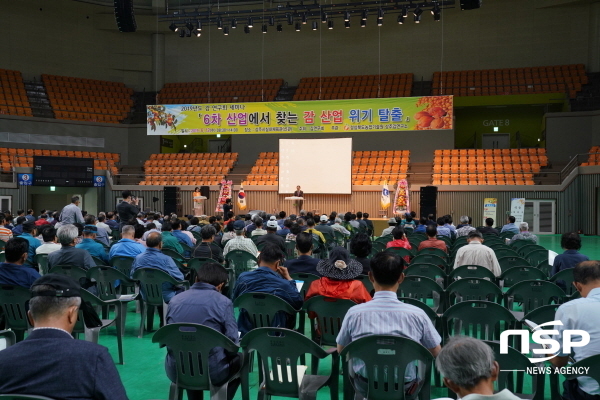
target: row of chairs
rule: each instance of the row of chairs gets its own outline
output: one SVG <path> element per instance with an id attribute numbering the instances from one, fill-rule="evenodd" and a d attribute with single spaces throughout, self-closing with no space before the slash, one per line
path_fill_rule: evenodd
<path id="1" fill-rule="evenodd" d="M 239 153 L 234 153 L 229 152 L 225 153 L 155 153 L 150 155 L 150 160 L 201 160 L 237 160 Z"/>
<path id="2" fill-rule="evenodd" d="M 32 112 L 25 88 L 21 72 L 19 71 L 0 69 L 0 114 L 4 114 L 26 116 L 33 116 Z"/>
<path id="3" fill-rule="evenodd" d="M 589 151 L 590 154 L 589 154 L 587 162 L 582 163 L 581 166 L 583 166 L 600 165 L 600 146 L 592 146 Z"/>
<path id="4" fill-rule="evenodd" d="M 146 175 L 147 177 L 153 174 L 157 174 L 168 175 L 172 174 L 201 175 L 225 175 L 230 171 L 230 167 L 226 166 L 205 166 L 201 167 L 197 166 L 195 167 L 149 167 L 145 168 Z"/>
<path id="5" fill-rule="evenodd" d="M 486 174 L 433 174 L 432 181 L 433 185 L 514 185 L 535 185 L 535 181 L 533 179 L 533 174 L 501 174 L 490 173 Z"/>
<path id="6" fill-rule="evenodd" d="M 237 160 L 235 159 L 161 159 L 151 159 L 144 162 L 145 168 L 157 167 L 162 168 L 166 167 L 181 168 L 186 168 L 191 167 L 195 168 L 216 167 L 225 167 L 232 168 L 235 164 Z"/>
<path id="7" fill-rule="evenodd" d="M 170 186 L 174 185 L 179 186 L 187 185 L 200 186 L 214 186 L 219 185 L 224 176 L 207 176 L 203 177 L 195 176 L 171 176 L 167 177 L 161 176 L 146 176 L 144 180 L 141 181 L 137 184 L 144 186 L 152 185 L 157 186 Z"/>

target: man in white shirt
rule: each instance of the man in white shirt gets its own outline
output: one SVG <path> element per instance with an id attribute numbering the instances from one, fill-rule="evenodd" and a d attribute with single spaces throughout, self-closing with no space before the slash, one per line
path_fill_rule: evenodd
<path id="1" fill-rule="evenodd" d="M 563 345 L 563 335 L 566 330 L 582 330 L 588 332 L 590 339 L 589 343 L 584 346 L 572 348 L 573 358 L 577 361 L 600 354 L 600 261 L 585 261 L 576 265 L 573 269 L 574 286 L 581 295 L 581 298 L 572 300 L 562 305 L 557 309 L 554 320 L 561 321 L 563 325 L 557 325 L 553 328 L 558 330 L 558 335 L 553 338 Z M 564 398 L 574 400 L 597 399 L 600 395 L 600 385 L 591 378 L 581 377 L 573 380 L 566 380 L 563 385 L 565 390 L 563 394 Z M 553 358 L 549 360 L 552 365 L 558 368 L 567 366 L 571 349 L 567 353 L 562 347 L 559 353 Z"/>
<path id="2" fill-rule="evenodd" d="M 454 269 L 463 265 L 477 265 L 482 266 L 490 270 L 496 277 L 500 276 L 502 272 L 496 256 L 493 250 L 489 247 L 483 245 L 484 240 L 482 234 L 477 230 L 469 232 L 468 237 L 468 245 L 461 247 L 458 251 L 455 258 Z"/>
<path id="3" fill-rule="evenodd" d="M 49 254 L 53 252 L 61 249 L 61 245 L 57 243 L 56 238 L 56 229 L 50 226 L 49 227 L 45 227 L 42 231 L 43 244 L 36 249 L 36 254 Z"/>
<path id="4" fill-rule="evenodd" d="M 236 234 L 236 237 L 228 241 L 223 251 L 223 256 L 226 256 L 229 251 L 237 250 L 241 250 L 248 251 L 256 257 L 258 256 L 258 250 L 256 246 L 252 240 L 244 237 L 244 232 L 245 224 L 243 220 L 238 220 L 233 223 L 233 227 Z"/>
<path id="5" fill-rule="evenodd" d="M 350 236 L 350 232 L 344 227 L 341 224 L 342 220 L 340 218 L 336 217 L 335 219 L 335 223 L 332 225 L 331 226 L 332 230 L 335 231 L 342 233 L 345 237 L 349 237 Z"/>
<path id="6" fill-rule="evenodd" d="M 251 234 L 252 237 L 257 236 L 266 235 L 267 231 L 263 228 L 263 219 L 259 217 L 254 218 L 254 223 L 256 227 L 257 228 L 253 230 Z"/>

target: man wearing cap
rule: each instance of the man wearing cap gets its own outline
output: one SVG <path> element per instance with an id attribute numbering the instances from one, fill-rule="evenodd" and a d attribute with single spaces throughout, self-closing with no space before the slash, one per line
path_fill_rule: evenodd
<path id="1" fill-rule="evenodd" d="M 397 224 L 397 220 L 393 217 L 388 220 L 389 227 L 384 229 L 382 232 L 381 236 L 384 236 L 391 235 L 393 230 Z"/>
<path id="2" fill-rule="evenodd" d="M 61 249 L 53 252 L 48 255 L 48 268 L 50 269 L 55 266 L 60 265 L 66 265 L 77 266 L 86 269 L 86 270 L 95 266 L 95 263 L 90 254 L 86 250 L 75 248 L 75 240 L 79 234 L 78 228 L 74 225 L 69 224 L 58 227 L 57 235 L 59 243 L 62 245 Z"/>
<path id="3" fill-rule="evenodd" d="M 9 285 L 20 286 L 28 289 L 40 275 L 35 269 L 23 265 L 28 257 L 28 253 L 29 245 L 28 241 L 20 237 L 9 239 L 5 246 L 5 262 L 0 264 L 0 285 Z"/>
<path id="4" fill-rule="evenodd" d="M 37 236 L 37 229 L 34 222 L 30 221 L 27 221 L 22 224 L 23 226 L 23 233 L 18 237 L 20 237 L 28 241 L 29 245 L 28 254 L 28 258 L 25 264 L 31 266 L 35 264 L 36 249 L 41 246 L 42 243 L 34 236 Z"/>
<path id="5" fill-rule="evenodd" d="M 136 256 L 131 269 L 131 277 L 133 277 L 135 270 L 142 268 L 153 268 L 161 270 L 165 272 L 178 281 L 183 281 L 184 277 L 172 258 L 166 255 L 161 252 L 162 246 L 162 235 L 158 233 L 152 233 L 147 237 L 146 244 L 147 247 L 144 252 Z M 167 282 L 163 282 L 162 286 L 163 292 L 163 299 L 166 304 L 182 289 Z"/>
<path id="6" fill-rule="evenodd" d="M 256 246 L 254 242 L 250 239 L 244 237 L 245 222 L 241 220 L 238 220 L 233 223 L 233 228 L 235 232 L 236 236 L 228 241 L 224 248 L 223 252 L 223 256 L 226 256 L 229 251 L 238 250 L 242 250 L 246 251 L 250 253 L 256 257 L 258 256 L 258 251 Z"/>
<path id="7" fill-rule="evenodd" d="M 108 255 L 105 250 L 103 245 L 95 241 L 98 230 L 97 226 L 93 225 L 85 225 L 83 231 L 83 238 L 81 242 L 74 247 L 79 249 L 83 249 L 89 252 L 92 256 L 100 259 L 108 264 L 109 260 Z"/>
<path id="8" fill-rule="evenodd" d="M 135 234 L 135 230 L 134 226 L 130 225 L 126 225 L 122 227 L 121 239 L 110 248 L 109 255 L 109 259 L 118 256 L 135 257 L 139 254 L 143 253 L 146 249 L 142 244 L 137 242 L 134 240 Z"/>
<path id="9" fill-rule="evenodd" d="M 285 239 L 277 234 L 278 225 L 276 220 L 272 219 L 267 222 L 267 234 L 258 237 L 256 241 L 257 246 L 261 244 L 271 243 L 279 247 L 279 248 L 285 255 L 286 251 L 286 244 Z"/>
<path id="10" fill-rule="evenodd" d="M 332 238 L 334 235 L 334 231 L 332 227 L 328 224 L 329 219 L 328 219 L 327 215 L 324 214 L 320 216 L 320 222 L 319 224 L 315 226 L 315 229 L 324 234 L 329 234 Z"/>
<path id="11" fill-rule="evenodd" d="M 71 334 L 77 320 L 81 301 L 79 284 L 66 275 L 48 274 L 36 280 L 31 289 L 32 297 L 29 303 L 28 317 L 34 328 L 26 339 L 0 352 L 0 394 L 26 394 L 61 399 L 127 400 L 128 398 L 112 358 L 106 347 L 87 341 L 74 339 Z"/>

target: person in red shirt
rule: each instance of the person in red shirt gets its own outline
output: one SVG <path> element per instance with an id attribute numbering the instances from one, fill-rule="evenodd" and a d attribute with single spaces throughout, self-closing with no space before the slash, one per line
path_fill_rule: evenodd
<path id="1" fill-rule="evenodd" d="M 392 233 L 394 240 L 387 243 L 385 248 L 398 247 L 404 248 L 410 250 L 412 247 L 406 236 L 404 228 L 397 226 L 393 229 Z M 403 258 L 407 264 L 411 261 L 409 256 L 404 256 Z"/>
<path id="2" fill-rule="evenodd" d="M 51 224 L 47 221 L 47 214 L 41 214 L 38 220 L 36 221 L 35 222 L 35 226 L 40 226 L 47 225 Z"/>
<path id="3" fill-rule="evenodd" d="M 428 239 L 421 242 L 418 248 L 418 252 L 425 248 L 437 248 L 444 251 L 444 252 L 448 253 L 447 244 L 442 240 L 437 239 L 437 230 L 436 226 L 428 225 L 426 229 L 426 233 L 428 237 Z"/>
<path id="4" fill-rule="evenodd" d="M 348 250 L 340 246 L 336 246 L 330 252 L 329 259 L 320 260 L 316 267 L 317 272 L 323 276 L 319 279 L 312 282 L 305 296 L 305 300 L 315 296 L 323 296 L 340 299 L 346 299 L 351 300 L 358 304 L 370 301 L 372 298 L 362 282 L 354 279 L 361 274 L 363 268 L 361 263 L 351 258 Z M 314 316 L 308 316 L 314 319 Z"/>

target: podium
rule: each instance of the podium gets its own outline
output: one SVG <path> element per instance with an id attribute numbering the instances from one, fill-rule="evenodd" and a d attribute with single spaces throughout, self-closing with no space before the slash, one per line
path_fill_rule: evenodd
<path id="1" fill-rule="evenodd" d="M 304 197 L 292 196 L 288 197 L 287 197 L 283 200 L 294 202 L 296 203 L 296 211 L 298 215 L 299 213 L 302 208 L 304 200 Z"/>
<path id="2" fill-rule="evenodd" d="M 204 203 L 207 198 L 208 197 L 202 196 L 198 196 L 193 198 L 193 206 L 194 204 L 193 215 L 197 217 L 198 217 L 205 214 L 204 209 Z"/>

